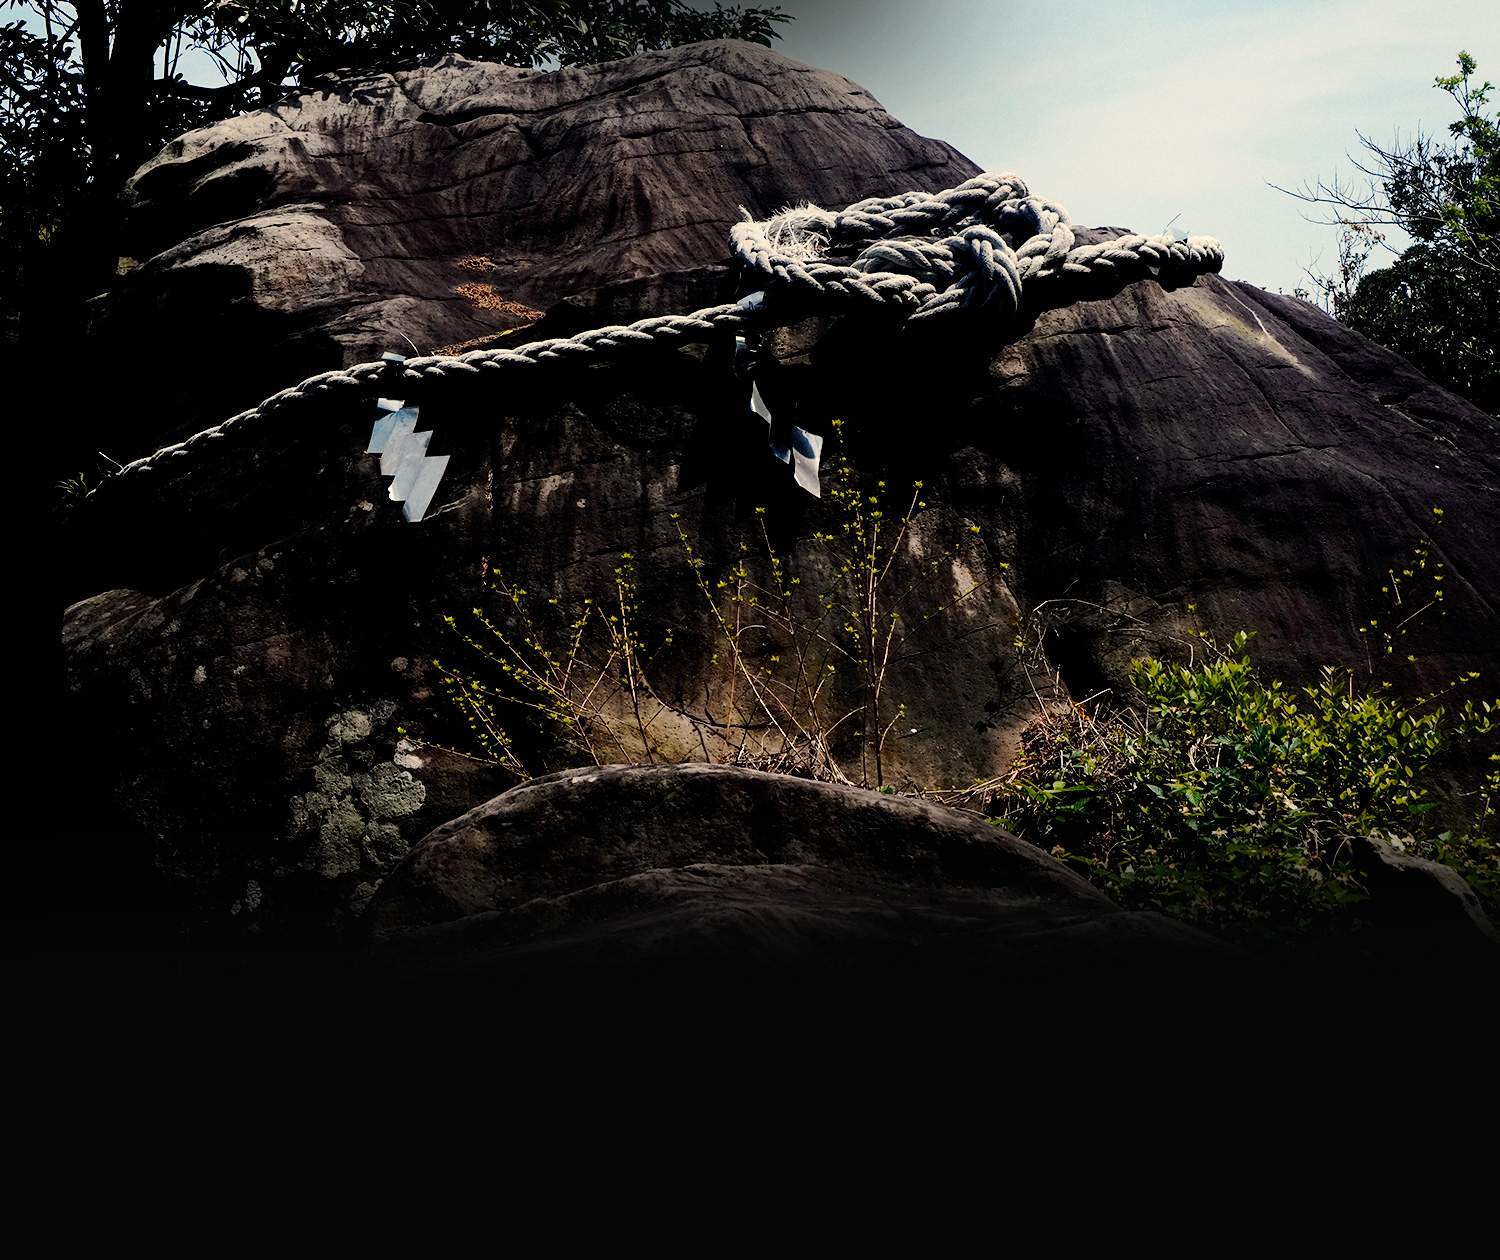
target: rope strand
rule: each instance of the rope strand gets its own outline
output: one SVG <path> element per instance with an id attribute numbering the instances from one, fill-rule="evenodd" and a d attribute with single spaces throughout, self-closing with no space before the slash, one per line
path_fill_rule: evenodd
<path id="1" fill-rule="evenodd" d="M 1007 316 L 1019 310 L 1023 291 L 1078 283 L 1097 272 L 1128 280 L 1152 275 L 1179 283 L 1221 268 L 1225 253 L 1214 237 L 1129 236 L 1078 247 L 1067 210 L 1032 194 L 1018 175 L 981 174 L 952 189 L 934 194 L 915 191 L 888 198 L 868 198 L 837 214 L 811 206 L 791 208 L 766 221 L 746 220 L 730 228 L 731 249 L 766 294 L 760 304 L 730 303 L 682 315 L 653 316 L 626 326 L 608 326 L 515 348 L 479 350 L 457 357 L 433 356 L 410 359 L 395 370 L 386 362 L 366 363 L 312 377 L 205 431 L 124 466 L 100 485 L 130 483 L 230 437 L 246 437 L 271 417 L 335 391 L 393 392 L 397 387 L 479 374 L 506 373 L 551 363 L 569 363 L 650 346 L 698 341 L 776 324 L 776 309 L 796 293 L 799 309 L 812 305 L 828 313 L 889 310 L 911 323 L 950 317 L 962 311 Z"/>

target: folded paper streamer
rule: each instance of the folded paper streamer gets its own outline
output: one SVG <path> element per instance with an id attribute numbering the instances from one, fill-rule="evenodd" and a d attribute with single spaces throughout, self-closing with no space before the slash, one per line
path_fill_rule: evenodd
<path id="1" fill-rule="evenodd" d="M 387 413 L 375 421 L 366 453 L 380 455 L 380 474 L 392 477 L 388 495 L 392 501 L 403 502 L 403 516 L 409 522 L 420 522 L 430 504 L 449 461 L 449 455 L 428 456 L 426 452 L 432 435 L 431 431 L 416 432 L 419 410 L 416 405 L 406 406 L 403 400 L 377 398 L 377 407 Z M 388 352 L 381 357 L 388 362 L 399 363 L 406 361 L 404 356 Z"/>
<path id="2" fill-rule="evenodd" d="M 821 435 L 812 434 L 795 425 L 790 426 L 789 440 L 785 442 L 779 439 L 771 413 L 752 376 L 750 402 L 752 411 L 764 418 L 768 426 L 768 441 L 773 455 L 782 462 L 790 465 L 797 484 L 814 497 L 821 497 L 819 475 L 821 451 L 824 439 Z M 753 360 L 745 339 L 736 337 L 736 362 L 744 365 L 743 372 L 748 376 Z"/>

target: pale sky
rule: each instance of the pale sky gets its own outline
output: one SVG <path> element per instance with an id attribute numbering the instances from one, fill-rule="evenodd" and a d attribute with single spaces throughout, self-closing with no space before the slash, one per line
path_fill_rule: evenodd
<path id="1" fill-rule="evenodd" d="M 1390 149 L 1395 129 L 1444 133 L 1457 109 L 1432 79 L 1455 73 L 1460 48 L 1478 60 L 1476 79 L 1500 83 L 1500 4 L 1495 0 L 1197 0 L 1077 0 L 1064 6 L 996 0 L 780 0 L 798 20 L 781 26 L 777 52 L 843 74 L 870 91 L 893 116 L 918 133 L 947 141 L 985 169 L 1018 172 L 1036 193 L 1062 204 L 1077 224 L 1119 226 L 1154 234 L 1176 216 L 1171 230 L 1217 236 L 1226 248 L 1225 276 L 1288 292 L 1307 281 L 1301 269 L 1321 250 L 1324 269 L 1337 260 L 1337 229 L 1306 223 L 1300 214 L 1318 211 L 1266 186 L 1356 174 L 1345 153 L 1360 154 L 1358 131 Z M 1493 116 L 1500 103 L 1498 90 L 1486 110 Z"/>

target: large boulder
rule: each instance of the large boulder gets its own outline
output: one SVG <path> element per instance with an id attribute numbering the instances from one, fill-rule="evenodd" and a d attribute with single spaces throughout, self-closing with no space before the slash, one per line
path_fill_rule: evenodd
<path id="1" fill-rule="evenodd" d="M 936 190 L 959 183 L 978 169 L 948 145 L 913 135 L 851 81 L 752 45 L 728 40 L 551 73 L 448 58 L 431 65 L 337 80 L 272 106 L 183 136 L 140 169 L 127 184 L 126 277 L 99 305 L 89 339 L 91 352 L 109 364 L 110 389 L 156 402 L 124 431 L 113 408 L 109 453 L 124 460 L 217 422 L 312 373 L 377 358 L 386 350 L 429 353 L 524 325 L 527 316 L 566 300 L 577 327 L 708 305 L 722 280 L 728 228 L 748 212 L 759 218 L 802 198 L 831 207 L 909 187 Z M 161 355 L 170 348 L 172 371 L 161 373 Z"/>
<path id="2" fill-rule="evenodd" d="M 1125 912 L 1047 855 L 984 821 L 933 804 L 777 774 L 698 764 L 593 767 L 536 778 L 447 823 L 422 840 L 384 883 L 364 918 L 378 976 L 410 985 L 588 979 L 815 978 L 874 981 L 968 978 L 985 982 L 993 1001 L 1017 984 L 1129 975 L 1146 990 L 1175 981 L 1243 976 L 1255 971 L 1247 955 L 1160 915 Z"/>
<path id="3" fill-rule="evenodd" d="M 482 604 L 494 619 L 508 614 L 492 575 L 529 588 L 554 647 L 585 600 L 617 600 L 616 569 L 634 557 L 638 632 L 653 645 L 674 633 L 651 678 L 676 716 L 651 734 L 666 758 L 723 756 L 705 720 L 730 680 L 698 577 L 728 578 L 765 523 L 811 586 L 828 570 L 815 534 L 837 532 L 837 505 L 796 491 L 737 392 L 725 344 L 650 351 L 518 380 L 454 375 L 419 386 L 422 415 L 451 462 L 428 517 L 408 524 L 365 448 L 374 397 L 347 389 L 256 430 L 252 440 L 215 442 L 100 490 L 80 515 L 66 634 L 76 721 L 113 750 L 103 774 L 120 810 L 154 837 L 160 862 L 199 887 L 209 917 L 277 934 L 339 930 L 420 837 L 513 784 L 514 776 L 434 747 L 467 737 L 447 709 L 433 657 L 464 659 L 445 618 Z M 857 476 L 898 502 L 920 476 L 923 503 L 890 585 L 920 592 L 914 618 L 956 604 L 926 623 L 888 675 L 883 724 L 905 706 L 883 773 L 897 786 L 964 787 L 1005 770 L 1035 704 L 1122 689 L 1132 655 L 1186 653 L 1197 631 L 1258 630 L 1258 660 L 1292 684 L 1313 680 L 1322 664 L 1367 666 L 1359 629 L 1382 611 L 1381 582 L 1444 508 L 1432 555 L 1446 566 L 1444 614 L 1413 622 L 1414 661 L 1392 661 L 1389 680 L 1416 695 L 1472 671 L 1496 677 L 1500 440 L 1495 421 L 1306 304 L 1207 275 L 1191 283 L 1102 282 L 1064 306 L 1035 305 L 1009 325 L 953 320 L 935 335 L 850 316 L 802 318 L 771 336 L 784 406 L 830 442 L 838 419 Z M 546 323 L 632 317 L 718 289 L 729 221 L 803 198 L 831 207 L 864 195 L 959 184 L 974 168 L 946 147 L 910 135 L 853 86 L 750 45 L 703 45 L 550 76 L 458 63 L 352 83 L 184 139 L 138 178 L 142 223 L 178 224 L 106 305 L 150 330 L 149 306 L 238 230 L 269 258 L 305 239 L 260 208 L 317 203 L 371 279 L 299 287 L 271 278 L 246 310 L 290 310 L 329 340 L 331 366 L 393 346 L 420 309 L 420 340 L 460 339 L 489 324 L 449 298 L 469 251 L 515 262 L 498 292 L 551 308 Z M 234 383 L 297 367 L 269 316 L 251 343 L 195 343 L 215 382 L 195 416 L 214 419 L 255 398 Z M 509 155 L 481 202 L 448 203 L 455 154 L 524 125 L 550 141 Z M 484 111 L 507 91 L 599 124 L 534 128 Z M 370 215 L 442 225 L 411 236 L 409 285 L 380 270 L 396 252 Z M 548 169 L 592 172 L 565 226 L 537 191 Z M 223 274 L 250 293 L 267 273 L 247 254 Z M 639 166 L 680 172 L 649 197 L 631 174 Z M 526 750 L 533 772 L 570 764 L 540 742 Z M 647 252 L 632 244 L 650 215 L 667 216 Z M 502 228 L 513 219 L 533 235 L 509 256 Z M 639 216 L 628 229 L 609 217 L 610 196 Z M 662 93 L 672 110 L 631 121 Z M 661 161 L 623 160 L 650 141 Z"/>

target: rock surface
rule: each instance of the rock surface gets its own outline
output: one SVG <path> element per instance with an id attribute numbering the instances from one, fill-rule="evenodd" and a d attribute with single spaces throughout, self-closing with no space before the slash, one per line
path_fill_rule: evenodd
<path id="1" fill-rule="evenodd" d="M 554 635 L 587 599 L 616 600 L 614 572 L 629 552 L 639 573 L 639 630 L 652 643 L 675 631 L 653 681 L 670 705 L 701 717 L 728 684 L 696 577 L 730 575 L 744 544 L 760 547 L 756 507 L 812 585 L 826 564 L 811 535 L 837 526 L 831 503 L 801 497 L 765 449 L 765 426 L 735 401 L 725 346 L 710 345 L 559 372 L 498 392 L 460 379 L 419 399 L 450 466 L 428 519 L 407 525 L 365 449 L 372 400 L 332 395 L 317 416 L 173 465 L 146 487 L 97 495 L 78 519 L 67 642 L 75 718 L 112 749 L 108 786 L 125 815 L 156 836 L 160 862 L 201 888 L 206 915 L 271 934 L 338 931 L 422 835 L 507 788 L 513 777 L 399 736 L 398 726 L 437 744 L 462 740 L 431 662 L 464 651 L 443 620 L 478 604 L 506 612 L 487 584 L 496 570 L 533 591 Z M 1172 291 L 1142 280 L 1004 328 L 972 326 L 925 338 L 847 319 L 802 321 L 775 339 L 784 367 L 772 404 L 817 433 L 841 418 L 853 466 L 897 500 L 920 475 L 925 503 L 892 586 L 919 584 L 918 616 L 979 583 L 975 596 L 925 626 L 891 676 L 887 694 L 907 704 L 902 738 L 889 745 L 887 782 L 962 786 L 1004 770 L 1036 702 L 1121 687 L 1132 654 L 1183 653 L 1196 631 L 1257 630 L 1257 662 L 1292 685 L 1312 681 L 1323 664 L 1365 666 L 1359 628 L 1381 612 L 1380 575 L 1404 562 L 1438 506 L 1446 512 L 1433 552 L 1445 565 L 1445 615 L 1418 622 L 1417 657 L 1388 676 L 1412 695 L 1474 670 L 1500 677 L 1500 439 L 1495 422 L 1308 305 L 1210 276 Z M 412 292 L 435 321 L 467 250 L 501 256 L 507 213 L 533 233 L 513 261 L 534 287 L 503 290 L 537 304 L 575 294 L 552 318 L 626 318 L 690 291 L 721 261 L 738 200 L 756 212 L 802 198 L 835 207 L 858 196 L 956 184 L 973 169 L 949 149 L 905 132 L 848 82 L 739 44 L 698 46 L 551 77 L 457 63 L 354 85 L 240 121 L 245 177 L 228 134 L 191 136 L 141 174 L 136 187 L 158 251 L 105 305 L 155 338 L 149 303 L 193 277 L 197 250 L 251 223 L 271 254 L 304 238 L 255 214 L 316 203 L 366 269 L 358 283 L 268 284 L 251 340 L 199 342 L 214 388 L 189 374 L 169 388 L 202 392 L 225 414 L 300 376 L 282 316 L 339 345 L 332 362 L 365 356 L 407 325 L 391 295 Z M 515 156 L 486 194 L 434 216 L 464 132 L 454 101 L 482 101 L 524 90 L 567 95 L 597 124 L 543 131 L 548 145 Z M 394 249 L 368 219 L 372 170 L 389 183 L 382 214 L 444 226 L 398 284 Z M 537 208 L 547 164 L 595 174 L 566 227 Z M 647 197 L 619 153 L 648 136 L 678 183 Z M 721 756 L 701 722 L 664 720 L 655 735 L 672 756 Z M 634 214 L 671 213 L 648 239 L 608 218 L 611 195 Z M 766 114 L 765 94 L 794 83 L 826 95 Z M 675 113 L 630 132 L 632 112 L 665 92 Z M 257 264 L 241 259 L 214 298 L 254 289 Z M 475 114 L 473 146 L 508 133 L 503 112 Z M 595 245 L 578 242 L 584 214 L 611 225 Z M 477 325 L 432 324 L 431 336 L 459 338 Z M 693 540 L 702 569 L 688 567 L 678 532 Z M 226 366 L 229 352 L 255 365 L 243 379 Z M 358 157 L 390 130 L 378 164 Z M 683 136 L 752 136 L 735 147 Z M 570 763 L 537 753 L 533 772 Z"/>
<path id="2" fill-rule="evenodd" d="M 1239 951 L 1158 915 L 1125 913 L 1041 851 L 973 817 L 920 801 L 737 768 L 678 763 L 670 766 L 609 766 L 562 772 L 525 783 L 439 828 L 420 842 L 380 888 L 364 919 L 387 981 L 559 979 L 580 977 L 896 979 L 982 977 L 998 985 L 1070 976 L 1133 973 L 1147 988 L 1176 978 L 1244 975 L 1256 969 Z"/>
<path id="3" fill-rule="evenodd" d="M 525 324 L 506 304 L 541 311 L 569 298 L 582 327 L 710 305 L 722 280 L 728 230 L 747 211 L 759 218 L 801 199 L 834 206 L 908 187 L 937 190 L 960 182 L 978 170 L 948 145 L 915 136 L 851 81 L 749 44 L 726 40 L 550 73 L 447 58 L 433 65 L 350 79 L 184 136 L 137 172 L 128 185 L 127 250 L 139 264 L 100 305 L 90 349 L 111 359 L 112 387 L 160 403 L 142 415 L 156 426 L 112 434 L 115 458 L 132 458 L 210 425 L 315 372 L 375 359 L 387 350 L 428 353 Z M 162 380 L 158 360 L 169 345 L 174 371 Z"/>
<path id="4" fill-rule="evenodd" d="M 1465 959 L 1500 972 L 1500 937 L 1471 887 L 1453 868 L 1409 854 L 1376 836 L 1349 837 L 1354 863 L 1370 896 L 1370 916 L 1383 934 L 1388 953 L 1416 960 L 1418 965 L 1429 965 L 1432 959 L 1441 958 L 1450 966 Z"/>

